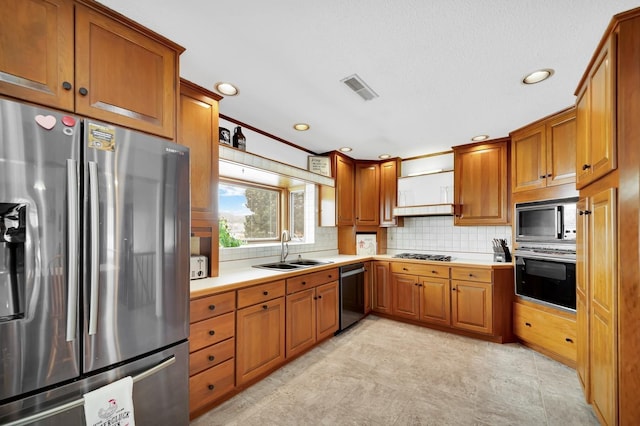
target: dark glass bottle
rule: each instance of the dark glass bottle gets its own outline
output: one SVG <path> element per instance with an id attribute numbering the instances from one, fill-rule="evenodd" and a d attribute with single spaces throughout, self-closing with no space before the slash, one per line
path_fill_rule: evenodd
<path id="1" fill-rule="evenodd" d="M 246 139 L 244 135 L 242 134 L 242 130 L 240 126 L 236 126 L 234 130 L 233 141 L 233 147 L 245 151 L 246 149 Z"/>

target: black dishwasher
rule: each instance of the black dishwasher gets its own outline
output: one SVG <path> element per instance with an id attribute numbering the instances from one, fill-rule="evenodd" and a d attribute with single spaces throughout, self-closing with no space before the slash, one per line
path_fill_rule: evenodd
<path id="1" fill-rule="evenodd" d="M 363 263 L 358 263 L 340 267 L 340 326 L 336 334 L 344 330 L 358 321 L 365 316 L 364 297 L 364 276 L 365 268 Z"/>

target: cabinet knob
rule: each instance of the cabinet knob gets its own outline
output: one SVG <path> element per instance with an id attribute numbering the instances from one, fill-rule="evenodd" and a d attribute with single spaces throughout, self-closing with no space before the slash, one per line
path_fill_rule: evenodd
<path id="1" fill-rule="evenodd" d="M 414 286 L 418 286 L 419 284 L 418 283 L 414 283 Z"/>
<path id="2" fill-rule="evenodd" d="M 319 294 L 318 299 L 321 299 L 323 297 L 320 295 Z"/>
<path id="3" fill-rule="evenodd" d="M 570 338 L 565 338 L 565 341 L 571 343 L 573 343 L 573 340 Z"/>
<path id="4" fill-rule="evenodd" d="M 530 327 L 531 327 L 531 324 L 527 322 L 525 322 L 525 326 Z"/>
<path id="5" fill-rule="evenodd" d="M 544 179 L 546 176 L 547 175 L 542 175 L 541 174 L 540 179 Z"/>
<path id="6" fill-rule="evenodd" d="M 545 176 L 548 178 L 552 177 L 552 174 L 550 173 Z"/>
<path id="7" fill-rule="evenodd" d="M 208 306 L 208 309 L 212 311 L 215 310 L 215 306 L 216 305 L 212 304 Z"/>
<path id="8" fill-rule="evenodd" d="M 211 355 L 209 355 L 208 358 L 209 361 L 213 361 L 215 360 L 215 356 Z"/>
<path id="9" fill-rule="evenodd" d="M 214 390 L 215 386 L 213 384 L 209 384 L 211 385 L 208 385 L 208 389 L 210 390 Z"/>
<path id="10" fill-rule="evenodd" d="M 580 210 L 579 215 L 590 215 L 592 212 L 588 210 L 584 210 L 586 211 L 581 211 Z"/>
<path id="11" fill-rule="evenodd" d="M 408 268 L 404 267 L 401 269 L 404 271 L 408 271 Z"/>
<path id="12" fill-rule="evenodd" d="M 316 300 L 319 298 L 316 296 L 314 296 L 313 299 Z"/>
<path id="13" fill-rule="evenodd" d="M 211 330 L 207 333 L 212 336 L 215 335 L 215 330 Z"/>
<path id="14" fill-rule="evenodd" d="M 88 90 L 86 88 L 82 87 L 79 90 L 79 94 L 83 96 L 86 96 L 88 94 Z"/>
<path id="15" fill-rule="evenodd" d="M 585 164 L 582 166 L 582 170 L 586 170 L 591 168 L 591 165 L 589 164 Z"/>
<path id="16" fill-rule="evenodd" d="M 302 285 L 306 285 L 306 281 L 302 281 L 301 283 Z"/>
<path id="17" fill-rule="evenodd" d="M 267 296 L 268 295 L 268 291 L 263 291 L 263 295 Z"/>
<path id="18" fill-rule="evenodd" d="M 331 273 L 329 276 L 328 274 L 328 278 L 332 278 L 332 277 Z"/>
<path id="19" fill-rule="evenodd" d="M 433 274 L 437 274 L 437 271 L 433 270 L 430 272 Z"/>
<path id="20" fill-rule="evenodd" d="M 264 305 L 261 307 L 265 310 L 269 309 L 268 308 L 268 305 Z"/>
<path id="21" fill-rule="evenodd" d="M 456 288 L 454 287 L 453 286 L 452 291 L 456 291 Z"/>
<path id="22" fill-rule="evenodd" d="M 470 273 L 467 275 L 470 277 L 474 277 L 474 274 Z"/>
<path id="23" fill-rule="evenodd" d="M 62 84 L 62 88 L 67 91 L 72 89 L 72 86 L 70 82 L 64 81 Z"/>

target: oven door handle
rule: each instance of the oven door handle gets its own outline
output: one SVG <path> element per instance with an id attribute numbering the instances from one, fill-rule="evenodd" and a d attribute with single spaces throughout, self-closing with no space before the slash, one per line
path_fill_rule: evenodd
<path id="1" fill-rule="evenodd" d="M 517 258 L 527 259 L 540 260 L 556 261 L 557 262 L 571 263 L 576 264 L 576 258 L 557 257 L 551 256 L 546 256 L 542 254 L 531 254 L 527 253 L 527 254 L 516 253 L 513 255 Z"/>

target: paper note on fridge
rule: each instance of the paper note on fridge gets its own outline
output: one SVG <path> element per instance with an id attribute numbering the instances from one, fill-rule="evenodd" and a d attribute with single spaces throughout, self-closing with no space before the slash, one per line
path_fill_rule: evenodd
<path id="1" fill-rule="evenodd" d="M 132 394 L 133 388 L 133 379 L 129 376 L 83 395 L 86 426 L 135 426 Z"/>

